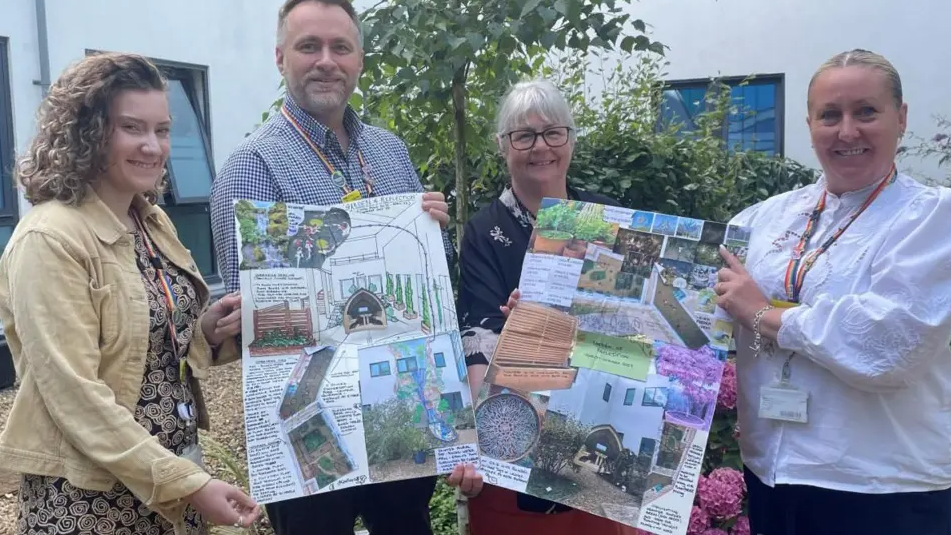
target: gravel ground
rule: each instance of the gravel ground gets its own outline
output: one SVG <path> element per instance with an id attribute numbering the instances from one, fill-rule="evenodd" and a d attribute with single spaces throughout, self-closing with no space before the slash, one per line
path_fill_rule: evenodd
<path id="1" fill-rule="evenodd" d="M 17 514 L 17 504 L 15 491 L 19 488 L 19 475 L 0 472 L 0 535 L 14 535 L 14 530 Z M 0 390 L 0 429 L 5 423 L 16 393 L 16 387 Z"/>
<path id="2" fill-rule="evenodd" d="M 211 378 L 202 384 L 202 390 L 208 405 L 211 421 L 211 437 L 233 453 L 240 466 L 246 466 L 245 436 L 243 421 L 242 383 L 240 362 L 216 368 L 212 371 Z M 15 492 L 19 485 L 19 476 L 0 473 L 0 535 L 13 535 L 17 514 L 17 500 Z M 0 391 L 0 428 L 4 426 L 16 392 L 15 387 Z M 208 467 L 216 477 L 235 483 L 234 479 L 213 460 L 207 458 Z M 236 535 L 248 531 L 223 528 L 217 528 L 212 532 L 218 535 Z M 260 535 L 270 535 L 272 532 L 264 519 L 253 533 Z"/>

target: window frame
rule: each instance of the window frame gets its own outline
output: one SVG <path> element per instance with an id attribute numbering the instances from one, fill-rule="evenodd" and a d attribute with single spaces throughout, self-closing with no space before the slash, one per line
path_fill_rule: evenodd
<path id="1" fill-rule="evenodd" d="M 636 400 L 636 396 L 637 388 L 628 388 L 625 392 L 625 396 L 623 402 L 623 406 L 633 406 Z"/>
<path id="2" fill-rule="evenodd" d="M 753 74 L 745 76 L 726 76 L 702 78 L 689 78 L 664 81 L 662 91 L 703 88 L 708 90 L 713 83 L 725 84 L 732 88 L 742 85 L 753 86 L 760 85 L 775 84 L 775 106 L 776 114 L 775 118 L 774 135 L 776 140 L 774 156 L 785 157 L 785 74 L 780 72 Z M 721 139 L 728 144 L 730 120 L 729 115 L 722 126 Z M 658 111 L 657 130 L 663 130 L 666 126 L 663 121 L 663 109 Z M 665 105 L 662 98 L 661 106 Z M 727 147 L 732 151 L 732 147 Z"/>
<path id="3" fill-rule="evenodd" d="M 177 80 L 181 82 L 186 95 L 195 110 L 201 137 L 205 148 L 211 181 L 213 183 L 216 173 L 211 130 L 210 95 L 207 66 L 159 59 L 149 58 L 169 80 Z M 204 213 L 209 215 L 209 232 L 211 227 L 210 212 L 210 183 L 208 195 L 197 197 L 183 197 L 179 195 L 176 184 L 176 179 L 170 158 L 166 165 L 168 185 L 159 203 L 170 216 L 177 213 L 187 215 Z M 211 273 L 201 275 L 210 287 L 223 283 L 215 249 L 213 235 L 210 240 Z M 181 237 L 181 228 L 178 233 Z"/>
<path id="4" fill-rule="evenodd" d="M 13 177 L 13 169 L 16 159 L 14 137 L 13 111 L 9 56 L 9 38 L 0 36 L 0 163 L 0 190 L 3 200 L 0 210 L 0 227 L 15 227 L 19 219 L 19 199 Z"/>
<path id="5" fill-rule="evenodd" d="M 391 363 L 387 360 L 383 361 L 375 362 L 369 364 L 371 378 L 390 376 L 391 375 L 390 364 Z M 377 373 L 374 373 L 374 367 L 376 367 Z"/>
<path id="6" fill-rule="evenodd" d="M 610 383 L 605 383 L 605 386 L 603 390 L 602 397 L 603 402 L 610 402 L 611 397 L 613 388 Z"/>

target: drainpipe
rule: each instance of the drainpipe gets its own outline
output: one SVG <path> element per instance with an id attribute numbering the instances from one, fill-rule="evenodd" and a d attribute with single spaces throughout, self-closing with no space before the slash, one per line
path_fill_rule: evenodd
<path id="1" fill-rule="evenodd" d="M 34 0 L 36 16 L 37 35 L 39 56 L 40 78 L 33 83 L 41 87 L 41 98 L 45 98 L 51 84 L 50 75 L 50 66 L 47 25 L 46 6 L 46 0 Z"/>

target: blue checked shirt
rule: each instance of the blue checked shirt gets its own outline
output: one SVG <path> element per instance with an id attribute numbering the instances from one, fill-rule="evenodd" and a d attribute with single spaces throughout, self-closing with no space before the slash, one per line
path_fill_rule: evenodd
<path id="1" fill-rule="evenodd" d="M 228 292 L 239 290 L 239 251 L 236 241 L 233 200 L 240 199 L 274 202 L 283 202 L 325 206 L 340 203 L 343 192 L 341 187 L 333 182 L 325 165 L 292 125 L 281 113 L 276 113 L 240 144 L 224 163 L 213 184 L 211 194 L 211 215 L 213 235 L 222 276 Z M 343 123 L 351 141 L 345 154 L 334 132 L 318 122 L 297 105 L 288 93 L 284 98 L 289 112 L 309 135 L 336 169 L 343 173 L 351 189 L 358 190 L 366 198 L 367 192 L 357 154 L 360 149 L 368 166 L 374 196 L 424 191 L 403 141 L 388 131 L 362 123 L 350 106 L 346 110 Z M 447 233 L 443 232 L 447 258 L 451 267 L 454 249 Z"/>

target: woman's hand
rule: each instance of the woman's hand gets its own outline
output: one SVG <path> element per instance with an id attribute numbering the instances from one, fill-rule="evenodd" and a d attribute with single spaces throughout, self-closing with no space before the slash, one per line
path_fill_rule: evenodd
<path id="1" fill-rule="evenodd" d="M 261 510 L 257 503 L 240 489 L 223 481 L 216 479 L 212 479 L 199 490 L 185 499 L 200 513 L 205 520 L 213 524 L 247 528 L 251 526 L 261 515 Z"/>
<path id="2" fill-rule="evenodd" d="M 507 319 L 517 304 L 521 296 L 520 291 L 517 287 L 511 293 L 506 304 L 499 307 L 504 317 Z"/>
<path id="3" fill-rule="evenodd" d="M 475 497 L 479 495 L 483 487 L 483 480 L 482 475 L 477 472 L 474 465 L 466 463 L 457 465 L 447 479 L 447 484 L 453 487 L 458 487 L 463 495 L 469 498 Z"/>
<path id="4" fill-rule="evenodd" d="M 201 317 L 201 328 L 210 345 L 216 346 L 228 338 L 236 336 L 241 332 L 241 298 L 240 291 L 224 296 L 212 305 Z"/>
<path id="5" fill-rule="evenodd" d="M 714 290 L 718 297 L 717 304 L 744 326 L 751 329 L 755 314 L 769 304 L 769 302 L 738 258 L 721 245 L 719 251 L 727 265 L 718 272 L 718 283 L 714 286 Z"/>
<path id="6" fill-rule="evenodd" d="M 448 204 L 445 200 L 444 194 L 440 192 L 425 192 L 422 197 L 422 210 L 430 214 L 432 218 L 439 222 L 441 228 L 445 229 L 449 221 L 449 208 Z"/>

